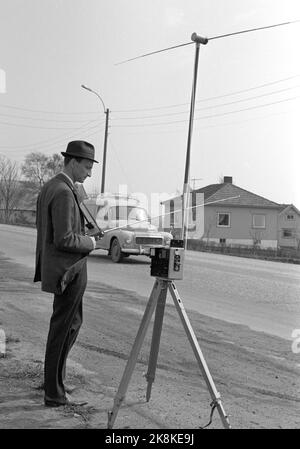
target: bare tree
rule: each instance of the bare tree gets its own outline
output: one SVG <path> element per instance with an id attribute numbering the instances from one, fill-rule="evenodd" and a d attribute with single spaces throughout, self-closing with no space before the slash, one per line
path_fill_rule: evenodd
<path id="1" fill-rule="evenodd" d="M 16 163 L 11 161 L 5 157 L 0 157 L 0 206 L 4 212 L 4 219 L 5 223 L 9 223 L 11 216 L 13 212 L 17 207 L 24 194 L 19 181 L 19 171 L 18 167 Z"/>
<path id="2" fill-rule="evenodd" d="M 36 190 L 40 190 L 43 185 L 51 178 L 61 171 L 63 167 L 63 158 L 58 154 L 54 154 L 49 157 L 40 152 L 32 152 L 25 157 L 25 161 L 22 166 L 22 172 L 28 183 L 32 188 Z"/>
<path id="3" fill-rule="evenodd" d="M 25 162 L 22 166 L 22 172 L 26 179 L 30 182 L 34 184 L 38 184 L 39 188 L 41 188 L 45 182 L 45 174 L 47 163 L 47 156 L 42 153 L 37 152 L 35 153 L 33 152 L 28 154 L 25 158 Z"/>
<path id="4" fill-rule="evenodd" d="M 213 218 L 209 218 L 211 219 L 207 221 L 207 225 L 203 236 L 202 239 L 206 238 L 206 245 L 209 246 L 210 242 L 210 235 L 212 228 L 214 224 L 214 220 Z"/>
<path id="5" fill-rule="evenodd" d="M 63 158 L 60 154 L 56 153 L 49 157 L 48 158 L 46 168 L 46 174 L 47 180 L 51 178 L 63 170 Z"/>
<path id="6" fill-rule="evenodd" d="M 262 233 L 262 232 L 258 230 L 252 231 L 250 229 L 249 233 L 251 237 L 253 245 L 253 248 L 259 248 L 261 243 Z"/>

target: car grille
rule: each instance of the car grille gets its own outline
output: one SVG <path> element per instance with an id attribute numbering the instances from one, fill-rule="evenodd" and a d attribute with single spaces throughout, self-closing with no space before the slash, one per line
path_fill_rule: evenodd
<path id="1" fill-rule="evenodd" d="M 154 245 L 162 245 L 163 243 L 163 239 L 160 237 L 136 237 L 135 242 L 136 240 L 136 244 Z"/>

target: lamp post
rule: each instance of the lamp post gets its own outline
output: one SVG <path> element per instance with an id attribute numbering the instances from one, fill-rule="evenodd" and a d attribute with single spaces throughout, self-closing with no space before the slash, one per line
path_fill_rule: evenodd
<path id="1" fill-rule="evenodd" d="M 105 187 L 105 181 L 106 163 L 107 145 L 108 131 L 109 113 L 109 109 L 105 107 L 105 105 L 100 95 L 95 91 L 88 87 L 84 85 L 81 85 L 81 87 L 93 93 L 98 97 L 101 102 L 106 116 L 105 127 L 104 145 L 103 152 L 102 172 L 101 187 L 101 193 L 104 193 Z"/>

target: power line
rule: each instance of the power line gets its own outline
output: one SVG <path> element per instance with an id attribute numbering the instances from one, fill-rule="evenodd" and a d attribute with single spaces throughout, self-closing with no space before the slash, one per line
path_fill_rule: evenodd
<path id="1" fill-rule="evenodd" d="M 267 26 L 243 30 L 236 32 L 219 35 L 208 38 L 207 37 L 208 41 L 242 34 L 256 31 L 268 29 L 285 25 L 288 25 L 299 22 L 300 20 L 294 20 L 296 21 L 292 21 L 275 24 Z M 115 64 L 116 65 L 124 64 L 125 63 L 138 59 L 142 58 L 159 53 L 175 49 L 181 47 L 189 45 L 194 44 L 194 41 L 186 43 L 185 43 L 173 46 L 155 51 L 148 53 L 132 58 L 125 60 Z"/>
<path id="2" fill-rule="evenodd" d="M 240 120 L 232 122 L 226 122 L 201 126 L 200 128 L 201 130 L 206 129 L 222 127 L 227 126 L 238 125 L 249 122 L 258 120 L 267 119 L 275 116 L 287 114 L 291 111 L 280 111 L 282 112 L 278 112 L 267 114 L 262 116 L 252 117 L 248 119 Z M 175 130 L 173 129 L 154 131 L 157 134 L 167 134 L 177 132 L 181 132 L 186 131 L 186 127 L 179 128 L 179 126 L 183 126 L 184 125 L 182 124 L 187 122 L 183 121 L 176 128 Z M 146 131 L 147 130 L 141 130 L 140 132 L 136 131 L 130 131 L 125 134 L 131 135 L 135 135 L 139 134 L 144 135 Z M 151 130 L 151 133 L 153 133 L 153 130 Z"/>
<path id="3" fill-rule="evenodd" d="M 282 92 L 293 89 L 299 87 L 299 85 L 290 87 L 255 96 L 237 100 L 231 102 L 198 108 L 195 110 L 204 110 L 213 108 L 217 107 L 221 107 L 250 100 L 267 96 Z M 118 117 L 112 119 L 114 120 L 136 120 L 170 116 L 180 115 L 188 113 L 188 111 L 180 111 L 182 112 L 160 114 L 158 115 L 147 116 L 133 117 Z M 0 116 L 10 117 L 15 118 L 41 121 L 60 122 L 76 122 L 78 121 L 61 120 L 32 118 L 28 118 L 23 116 L 17 116 L 10 114 L 4 114 L 0 113 Z M 267 83 L 253 88 L 246 89 L 242 91 L 238 91 L 239 93 L 255 89 L 259 87 L 273 84 L 278 82 Z M 97 120 L 92 120 L 82 125 L 85 126 L 91 123 L 97 123 L 97 127 L 105 122 L 103 121 L 98 123 Z M 0 122 L 1 123 L 8 124 L 12 126 L 20 126 L 17 124 L 4 122 Z M 226 94 L 226 95 L 215 97 L 210 98 L 215 99 L 222 97 L 228 96 L 233 94 Z M 47 127 L 40 127 L 43 129 L 54 129 Z M 80 119 L 79 123 L 83 123 Z M 72 128 L 65 128 L 68 129 L 74 129 Z M 63 129 L 62 127 L 57 129 Z M 294 78 L 293 76 L 289 78 Z M 31 125 L 27 127 L 32 127 Z"/>
<path id="4" fill-rule="evenodd" d="M 296 78 L 300 76 L 299 74 L 293 76 L 266 83 L 240 90 L 224 94 L 217 96 L 208 97 L 197 100 L 196 103 L 210 101 L 208 100 L 213 100 L 230 96 L 246 92 L 260 88 L 265 87 L 286 81 Z M 122 110 L 113 110 L 113 113 L 124 113 L 141 112 L 172 108 L 184 106 L 191 104 L 188 102 L 184 103 L 177 104 L 162 106 L 140 109 Z"/>
<path id="5" fill-rule="evenodd" d="M 300 76 L 300 74 L 292 76 L 254 86 L 244 89 L 231 92 L 221 95 L 208 97 L 197 100 L 197 103 L 202 102 L 213 100 L 225 97 L 242 93 L 275 84 L 294 79 Z M 77 112 L 61 112 L 38 110 L 14 106 L 4 104 L 0 104 L 0 108 L 5 108 L 24 111 L 35 113 L 55 114 L 62 115 L 83 115 L 88 114 L 99 115 L 99 111 Z M 189 105 L 189 101 L 185 103 L 181 103 L 169 105 L 153 107 L 149 108 L 131 109 L 123 110 L 112 110 L 113 113 L 126 113 L 141 112 L 164 109 L 174 108 Z M 54 121 L 69 122 L 69 120 L 54 119 L 49 119 L 34 117 L 28 117 L 29 120 Z M 6 114 L 1 112 L 0 115 L 13 117 L 18 118 L 23 118 L 23 116 L 17 116 Z M 78 121 L 79 123 L 85 121 L 82 119 Z M 77 120 L 70 120 L 72 122 L 77 122 Z"/>
<path id="6" fill-rule="evenodd" d="M 92 121 L 87 124 L 80 127 L 76 128 L 76 134 L 74 133 L 66 135 L 65 133 L 60 135 L 55 138 L 40 141 L 24 145 L 18 146 L 17 145 L 11 146 L 0 146 L 0 149 L 22 149 L 26 150 L 26 148 L 31 149 L 35 147 L 40 147 L 41 145 L 48 146 L 48 145 L 53 146 L 62 142 L 66 143 L 65 142 L 66 139 L 69 139 L 76 135 L 78 135 L 78 132 L 84 133 L 88 131 L 96 128 L 95 124 L 93 127 L 85 129 L 90 123 L 94 122 Z"/>
<path id="7" fill-rule="evenodd" d="M 52 119 L 33 117 L 23 116 L 11 114 L 8 114 L 0 112 L 0 116 L 15 118 L 25 120 L 39 121 L 54 122 L 59 122 L 78 123 L 82 123 L 87 121 L 87 119 L 83 120 L 84 119 L 78 120 L 72 120 L 56 119 Z M 95 119 L 94 122 L 99 121 Z M 104 123 L 104 122 L 105 121 L 101 122 Z"/>
<path id="8" fill-rule="evenodd" d="M 39 113 L 49 114 L 62 115 L 81 115 L 90 114 L 99 115 L 99 111 L 90 112 L 92 111 L 86 112 L 65 112 L 53 111 L 49 111 L 34 109 L 20 107 L 8 105 L 6 104 L 0 104 L 0 107 L 4 107 L 6 108 L 24 111 L 28 112 Z"/>
<path id="9" fill-rule="evenodd" d="M 250 110 L 257 109 L 273 105 L 278 104 L 285 102 L 292 101 L 300 98 L 300 96 L 294 96 L 296 97 L 292 97 L 285 99 L 279 100 L 274 102 L 262 104 L 263 105 L 258 105 L 242 109 L 233 111 L 230 111 L 218 114 L 196 118 L 196 120 L 200 120 L 204 119 L 217 117 L 222 116 L 230 115 L 230 114 L 242 112 Z"/>
<path id="10" fill-rule="evenodd" d="M 66 141 L 78 136 L 78 132 L 77 132 L 67 136 L 62 140 L 58 142 L 54 143 L 45 144 L 41 146 L 38 146 L 38 149 L 46 149 L 50 150 L 52 148 L 56 148 L 62 145 L 66 145 Z M 81 131 L 81 137 L 85 139 L 86 139 L 96 134 L 101 130 L 97 129 L 94 129 L 97 127 L 95 127 Z M 35 148 L 34 146 L 30 147 L 34 150 Z M 89 131 L 94 131 L 92 132 Z"/>
<path id="11" fill-rule="evenodd" d="M 68 129 L 73 130 L 77 128 L 75 127 L 48 127 L 36 126 L 24 124 L 18 124 L 6 122 L 1 122 L 0 120 L 0 124 L 3 125 L 19 127 L 32 128 L 36 129 L 55 130 L 59 130 Z"/>
<path id="12" fill-rule="evenodd" d="M 48 151 L 52 149 L 56 148 L 56 151 L 60 151 L 59 147 L 63 144 L 66 145 L 66 141 L 71 139 L 74 135 L 70 135 L 72 136 L 66 136 L 64 140 L 55 144 L 56 143 L 49 144 L 39 145 L 36 149 L 34 145 L 28 148 L 12 147 L 10 147 L 10 152 L 28 151 L 44 151 L 42 150 Z M 89 138 L 93 136 L 99 132 L 99 130 L 96 130 L 96 131 L 89 133 L 83 137 L 88 138 Z M 4 147 L 0 147 L 0 149 L 8 149 L 8 147 L 2 146 Z"/>
<path id="13" fill-rule="evenodd" d="M 300 85 L 299 85 L 291 87 L 287 88 L 286 88 L 271 92 L 258 95 L 241 99 L 230 102 L 213 105 L 208 106 L 195 109 L 197 111 L 210 109 L 220 107 L 222 107 L 242 102 L 253 100 L 255 99 L 280 93 L 293 89 L 298 88 Z M 154 115 L 150 116 L 130 117 L 118 117 L 112 120 L 131 120 L 155 118 L 162 117 L 179 115 L 186 114 L 190 111 L 181 111 L 183 112 L 170 113 Z"/>
<path id="14" fill-rule="evenodd" d="M 223 116 L 227 115 L 241 112 L 260 108 L 269 106 L 285 102 L 294 100 L 300 98 L 299 96 L 289 98 L 269 103 L 264 104 L 233 111 L 230 111 L 218 114 L 213 114 L 208 116 L 196 117 L 195 120 L 200 120 L 217 117 Z M 164 122 L 145 124 L 127 125 L 114 125 L 114 128 L 121 127 L 144 127 L 166 125 L 182 123 L 185 123 L 189 120 L 180 120 L 176 121 Z"/>

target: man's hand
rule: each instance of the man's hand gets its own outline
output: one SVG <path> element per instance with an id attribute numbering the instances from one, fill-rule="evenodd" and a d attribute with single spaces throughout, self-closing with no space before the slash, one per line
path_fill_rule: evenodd
<path id="1" fill-rule="evenodd" d="M 100 249 L 100 241 L 103 236 L 104 236 L 104 232 L 100 229 L 98 232 L 92 235 L 90 235 L 90 238 L 93 240 L 94 250 L 96 249 Z"/>
<path id="2" fill-rule="evenodd" d="M 101 249 L 100 242 L 104 235 L 104 232 L 100 229 L 98 233 L 94 236 L 95 238 L 95 240 L 96 244 L 95 249 L 100 249 L 100 247 Z"/>
<path id="3" fill-rule="evenodd" d="M 96 242 L 102 238 L 103 238 L 104 234 L 104 230 L 103 232 L 101 229 L 94 235 Z"/>

